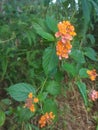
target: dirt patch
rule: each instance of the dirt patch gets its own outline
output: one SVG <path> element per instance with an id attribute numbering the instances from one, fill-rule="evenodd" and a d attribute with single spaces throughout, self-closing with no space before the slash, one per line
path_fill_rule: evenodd
<path id="1" fill-rule="evenodd" d="M 89 112 L 88 113 L 84 105 L 83 100 L 78 90 L 76 89 L 78 88 L 74 88 L 73 90 L 66 91 L 66 96 L 59 96 L 57 100 L 58 100 L 59 106 L 59 120 L 57 124 L 57 129 L 55 130 L 93 130 L 97 129 L 95 127 L 95 123 L 92 117 L 94 113 L 92 110 Z"/>

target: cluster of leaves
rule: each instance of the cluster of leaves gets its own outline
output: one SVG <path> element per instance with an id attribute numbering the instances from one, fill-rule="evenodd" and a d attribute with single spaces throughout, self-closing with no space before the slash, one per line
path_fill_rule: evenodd
<path id="1" fill-rule="evenodd" d="M 34 128 L 35 130 L 39 129 L 33 119 L 37 120 L 39 116 L 43 113 L 52 111 L 56 116 L 57 120 L 57 105 L 56 98 L 61 92 L 61 88 L 66 85 L 70 88 L 69 83 L 73 80 L 75 85 L 77 85 L 82 96 L 86 107 L 89 105 L 88 101 L 86 84 L 81 80 L 89 77 L 86 72 L 88 68 L 90 69 L 97 68 L 96 64 L 98 61 L 97 52 L 93 49 L 97 46 L 96 41 L 93 33 L 94 31 L 95 25 L 98 21 L 97 17 L 98 15 L 98 1 L 92 0 L 82 0 L 77 3 L 72 0 L 57 0 L 57 2 L 53 4 L 51 0 L 47 0 L 47 2 L 44 0 L 34 0 L 32 4 L 32 2 L 20 1 L 21 2 L 16 1 L 8 0 L 5 5 L 4 1 L 1 2 L 2 5 L 0 17 L 0 66 L 1 86 L 0 88 L 1 92 L 5 94 L 5 96 L 2 95 L 0 103 L 0 116 L 0 127 L 4 124 L 5 119 L 10 121 L 10 125 L 6 124 L 9 128 L 13 126 L 13 129 L 19 128 L 26 129 L 30 129 Z M 60 61 L 57 56 L 55 47 L 57 40 L 55 37 L 55 33 L 57 32 L 57 23 L 62 20 L 68 20 L 72 22 L 76 29 L 77 35 L 74 39 L 72 43 L 73 48 L 69 59 Z M 30 92 L 35 93 L 39 99 L 39 105 L 36 112 L 32 113 L 27 109 L 22 108 L 27 97 Z M 68 79 L 68 83 L 64 82 L 65 75 Z M 10 116 L 13 120 L 9 120 Z M 63 80 L 64 84 L 61 84 Z"/>

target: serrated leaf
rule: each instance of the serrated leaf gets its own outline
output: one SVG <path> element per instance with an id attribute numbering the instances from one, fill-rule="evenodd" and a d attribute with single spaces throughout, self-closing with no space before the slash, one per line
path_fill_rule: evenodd
<path id="1" fill-rule="evenodd" d="M 76 83 L 81 94 L 83 98 L 85 106 L 89 105 L 88 104 L 88 100 L 87 95 L 86 87 L 85 83 L 79 81 L 77 82 Z"/>
<path id="2" fill-rule="evenodd" d="M 72 49 L 72 51 L 70 55 L 77 63 L 85 63 L 85 59 L 83 54 L 80 50 Z"/>
<path id="3" fill-rule="evenodd" d="M 39 24 L 35 23 L 33 23 L 33 27 L 36 31 L 37 35 L 38 34 L 43 38 L 49 41 L 54 41 L 54 38 L 52 34 L 51 36 L 51 34 L 44 31 L 42 27 L 41 29 L 41 26 Z"/>
<path id="4" fill-rule="evenodd" d="M 17 83 L 19 84 L 12 85 L 7 89 L 8 93 L 8 95 L 9 93 L 11 97 L 17 101 L 25 101 L 27 97 L 30 92 L 35 93 L 35 89 L 32 85 L 25 83 Z"/>
<path id="5" fill-rule="evenodd" d="M 0 126 L 2 126 L 4 124 L 5 120 L 5 114 L 1 109 L 0 112 Z"/>
<path id="6" fill-rule="evenodd" d="M 49 82 L 48 83 L 46 89 L 51 95 L 56 95 L 60 94 L 61 91 L 60 84 L 55 81 L 51 81 Z"/>
<path id="7" fill-rule="evenodd" d="M 56 32 L 58 31 L 57 26 L 57 21 L 53 18 L 49 16 L 47 16 L 46 19 L 46 23 L 48 27 L 51 31 Z"/>
<path id="8" fill-rule="evenodd" d="M 44 103 L 43 108 L 44 113 L 47 112 L 53 112 L 56 116 L 57 114 L 57 107 L 56 103 L 52 100 L 51 99 L 47 99 Z"/>
<path id="9" fill-rule="evenodd" d="M 85 68 L 81 68 L 79 71 L 79 74 L 81 78 L 87 78 L 88 77 L 87 70 L 89 69 Z"/>
<path id="10" fill-rule="evenodd" d="M 92 60 L 96 61 L 97 60 L 96 57 L 97 55 L 95 51 L 93 51 L 95 50 L 89 47 L 88 47 L 86 48 L 85 49 L 85 55 Z"/>
<path id="11" fill-rule="evenodd" d="M 58 62 L 58 58 L 55 51 L 55 48 L 49 47 L 45 49 L 43 56 L 43 61 L 42 62 L 44 71 L 46 75 L 53 73 L 54 70 L 57 69 Z"/>

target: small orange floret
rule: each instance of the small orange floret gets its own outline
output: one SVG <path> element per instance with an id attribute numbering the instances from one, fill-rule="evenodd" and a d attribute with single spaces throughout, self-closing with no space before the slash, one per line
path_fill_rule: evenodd
<path id="1" fill-rule="evenodd" d="M 63 35 L 70 34 L 71 36 L 75 36 L 76 34 L 74 30 L 75 30 L 73 25 L 70 25 L 72 24 L 68 21 L 62 21 L 64 22 L 59 22 L 58 24 L 58 28 L 59 32 Z"/>
<path id="2" fill-rule="evenodd" d="M 42 115 L 39 121 L 39 124 L 41 128 L 52 123 L 53 118 L 54 120 L 55 114 L 54 116 L 52 112 L 48 113 L 47 112 L 43 115 Z"/>
<path id="3" fill-rule="evenodd" d="M 37 103 L 39 101 L 38 98 L 34 98 L 33 94 L 30 92 L 27 99 L 26 100 L 24 107 L 25 109 L 25 107 L 29 109 L 31 112 L 35 112 L 35 104 L 33 103 Z"/>
<path id="4" fill-rule="evenodd" d="M 28 98 L 32 98 L 33 96 L 32 92 L 30 92 L 28 96 Z"/>
<path id="5" fill-rule="evenodd" d="M 32 104 L 29 109 L 30 109 L 31 112 L 35 112 L 35 108 L 34 104 Z"/>
<path id="6" fill-rule="evenodd" d="M 33 101 L 34 103 L 38 103 L 39 101 L 39 99 L 38 98 L 34 98 Z"/>
<path id="7" fill-rule="evenodd" d="M 93 81 L 97 78 L 95 77 L 98 76 L 98 74 L 97 74 L 95 69 L 91 70 L 87 70 L 87 73 L 92 81 Z"/>

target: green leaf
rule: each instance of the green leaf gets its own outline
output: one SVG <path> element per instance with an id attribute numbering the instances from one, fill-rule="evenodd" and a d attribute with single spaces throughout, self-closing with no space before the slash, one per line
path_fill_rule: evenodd
<path id="1" fill-rule="evenodd" d="M 92 45 L 93 43 L 94 45 L 95 41 L 94 35 L 90 34 L 87 34 L 87 37 L 90 41 Z"/>
<path id="2" fill-rule="evenodd" d="M 44 93 L 39 93 L 38 98 L 40 101 L 44 101 L 46 98 L 48 94 L 47 92 L 42 92 Z"/>
<path id="3" fill-rule="evenodd" d="M 47 16 L 46 19 L 46 23 L 48 27 L 51 31 L 56 32 L 58 31 L 57 26 L 57 21 L 53 18 L 49 16 Z"/>
<path id="4" fill-rule="evenodd" d="M 84 17 L 85 23 L 88 23 L 90 20 L 90 12 L 89 7 L 88 0 L 81 0 L 83 13 Z"/>
<path id="5" fill-rule="evenodd" d="M 52 74 L 55 69 L 57 69 L 58 62 L 58 58 L 55 51 L 55 48 L 49 47 L 45 49 L 43 56 L 43 61 L 42 62 L 44 71 L 46 75 L 51 74 Z"/>
<path id="6" fill-rule="evenodd" d="M 63 62 L 62 67 L 66 72 L 72 76 L 75 76 L 77 74 L 76 70 L 76 66 L 74 64 L 70 63 L 64 63 Z"/>
<path id="7" fill-rule="evenodd" d="M 83 98 L 85 106 L 88 106 L 88 101 L 87 94 L 86 87 L 85 83 L 79 81 L 76 83 L 81 94 Z"/>
<path id="8" fill-rule="evenodd" d="M 72 51 L 70 55 L 77 63 L 82 63 L 80 64 L 85 63 L 85 59 L 83 54 L 80 50 L 72 49 Z"/>
<path id="9" fill-rule="evenodd" d="M 25 108 L 17 107 L 16 115 L 18 116 L 18 119 L 20 122 L 27 121 L 35 114 L 32 112 L 27 108 Z"/>
<path id="10" fill-rule="evenodd" d="M 5 114 L 1 109 L 0 112 L 0 126 L 2 126 L 4 124 L 5 120 Z"/>
<path id="11" fill-rule="evenodd" d="M 47 112 L 53 112 L 56 116 L 57 114 L 57 107 L 56 103 L 52 100 L 51 99 L 47 99 L 44 103 L 43 108 L 44 113 Z"/>
<path id="12" fill-rule="evenodd" d="M 35 89 L 32 85 L 25 83 L 19 83 L 11 86 L 7 89 L 8 93 L 8 95 L 9 93 L 11 97 L 17 101 L 25 101 L 28 96 L 28 95 L 30 92 L 35 93 Z"/>
<path id="13" fill-rule="evenodd" d="M 84 49 L 85 51 L 85 53 L 84 54 L 89 58 L 94 61 L 97 61 L 96 57 L 97 55 L 95 51 L 93 51 L 95 50 L 89 47 L 88 47 Z"/>
<path id="14" fill-rule="evenodd" d="M 89 69 L 85 68 L 81 68 L 79 72 L 80 77 L 83 78 L 87 78 L 88 77 L 87 70 Z"/>
<path id="15" fill-rule="evenodd" d="M 43 38 L 49 41 L 54 41 L 54 38 L 52 34 L 51 36 L 51 34 L 44 31 L 42 27 L 41 29 L 41 26 L 39 24 L 35 23 L 33 23 L 33 27 L 36 31 L 37 35 L 38 34 Z"/>
<path id="16" fill-rule="evenodd" d="M 47 91 L 52 95 L 56 95 L 60 94 L 61 91 L 60 84 L 55 81 L 51 81 L 49 82 L 48 83 L 48 84 L 46 88 Z"/>

